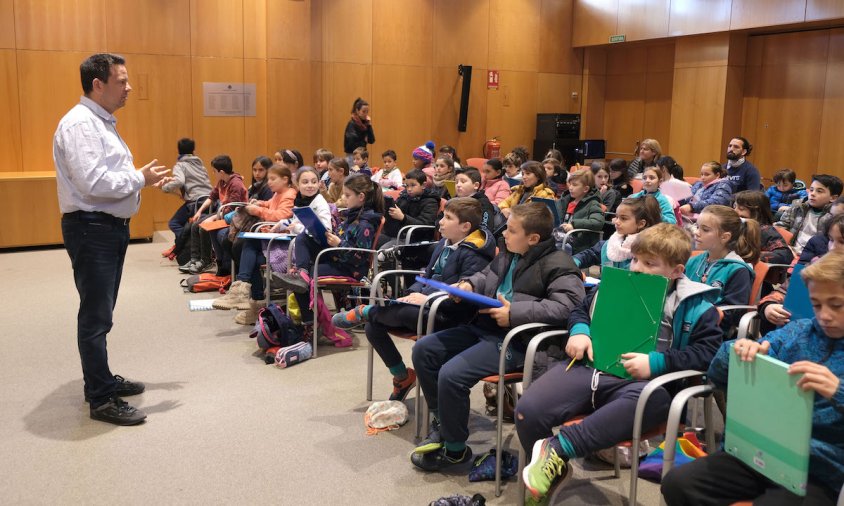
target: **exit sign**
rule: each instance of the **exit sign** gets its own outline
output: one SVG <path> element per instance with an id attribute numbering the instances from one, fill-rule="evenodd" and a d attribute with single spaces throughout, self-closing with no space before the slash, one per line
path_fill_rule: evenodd
<path id="1" fill-rule="evenodd" d="M 626 38 L 627 37 L 623 34 L 619 34 L 621 35 L 613 35 L 609 37 L 609 42 L 612 43 L 617 43 L 624 42 Z"/>

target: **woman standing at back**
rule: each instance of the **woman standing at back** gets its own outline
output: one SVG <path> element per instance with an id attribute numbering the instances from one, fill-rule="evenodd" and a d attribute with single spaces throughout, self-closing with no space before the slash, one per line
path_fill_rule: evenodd
<path id="1" fill-rule="evenodd" d="M 347 160 L 352 165 L 352 154 L 356 148 L 361 147 L 366 149 L 367 145 L 375 143 L 375 138 L 369 114 L 369 103 L 359 97 L 354 101 L 351 113 L 351 117 L 346 127 L 344 135 L 344 150 Z"/>

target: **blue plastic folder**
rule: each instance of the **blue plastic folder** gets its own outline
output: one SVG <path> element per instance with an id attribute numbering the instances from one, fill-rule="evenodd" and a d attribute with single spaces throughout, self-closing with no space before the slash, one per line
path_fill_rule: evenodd
<path id="1" fill-rule="evenodd" d="M 724 449 L 729 453 L 739 459 L 751 468 L 799 496 L 805 496 L 807 487 L 814 392 L 805 392 L 795 385 L 801 375 L 788 375 L 788 364 L 765 355 L 756 355 L 754 362 L 742 362 L 734 350 L 730 350 Z"/>
<path id="2" fill-rule="evenodd" d="M 325 236 L 326 230 L 324 226 L 312 209 L 309 207 L 294 207 L 293 212 L 294 214 L 304 226 L 310 236 L 316 240 L 320 245 L 324 247 L 328 245 L 326 235 Z"/>
<path id="3" fill-rule="evenodd" d="M 504 306 L 500 301 L 483 295 L 461 289 L 445 283 L 420 276 L 415 276 L 416 281 L 446 292 L 451 295 L 459 297 L 465 301 L 483 308 L 496 308 Z"/>
<path id="4" fill-rule="evenodd" d="M 791 313 L 790 320 L 805 319 L 809 319 L 814 318 L 814 310 L 813 310 L 807 287 L 800 274 L 805 267 L 805 264 L 798 264 L 793 269 L 792 275 L 790 276 L 789 285 L 784 301 L 784 308 Z"/>
<path id="5" fill-rule="evenodd" d="M 559 227 L 561 223 L 561 218 L 559 210 L 557 205 L 557 201 L 553 199 L 541 198 L 534 197 L 530 200 L 533 202 L 537 202 L 544 203 L 548 207 L 551 212 L 554 219 L 554 228 Z"/>
<path id="6" fill-rule="evenodd" d="M 595 307 L 590 326 L 594 361 L 592 365 L 596 369 L 623 378 L 630 378 L 623 365 L 622 354 L 632 352 L 646 354 L 656 350 L 669 280 L 662 276 L 635 272 L 609 267 L 605 267 L 602 271 L 600 286 L 596 295 Z"/>

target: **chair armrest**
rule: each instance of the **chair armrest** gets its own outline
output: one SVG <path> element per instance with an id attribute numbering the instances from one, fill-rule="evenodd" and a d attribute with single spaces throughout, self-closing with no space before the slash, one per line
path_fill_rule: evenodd
<path id="1" fill-rule="evenodd" d="M 423 303 L 420 307 L 417 320 L 417 336 L 422 336 L 424 331 L 424 324 L 425 320 L 424 317 L 425 313 L 424 310 L 428 305 L 432 305 L 437 300 L 448 295 L 447 292 L 442 291 L 438 291 L 428 295 Z M 432 307 L 428 314 L 428 320 L 430 328 L 433 329 L 433 324 L 431 324 L 434 320 L 439 304 L 436 304 L 437 308 Z"/>
<path id="2" fill-rule="evenodd" d="M 746 339 L 758 340 L 759 325 L 758 325 L 760 316 L 758 312 L 754 311 L 755 312 L 749 312 L 743 315 L 739 323 L 738 328 L 737 339 L 747 338 Z"/>
<path id="3" fill-rule="evenodd" d="M 599 242 L 603 236 L 603 231 L 598 231 L 587 229 L 573 229 L 566 233 L 563 239 L 562 243 L 562 247 L 564 250 L 566 243 L 567 245 L 571 236 L 577 233 L 588 233 L 597 234 Z"/>
<path id="4" fill-rule="evenodd" d="M 721 311 L 727 311 L 743 309 L 748 311 L 752 310 L 756 310 L 758 306 L 756 305 L 726 305 L 722 306 L 714 306 Z"/>
<path id="5" fill-rule="evenodd" d="M 251 226 L 250 231 L 254 232 L 260 229 L 261 227 L 266 226 L 272 226 L 276 224 L 278 222 L 268 221 L 261 221 L 256 223 Z"/>
<path id="6" fill-rule="evenodd" d="M 533 368 L 535 361 L 535 355 L 540 344 L 553 337 L 569 335 L 567 330 L 558 329 L 542 332 L 532 338 L 528 344 L 525 361 L 524 373 L 522 382 L 523 386 L 523 389 L 527 389 L 532 381 Z"/>
<path id="7" fill-rule="evenodd" d="M 404 244 L 411 244 L 410 238 L 411 238 L 413 232 L 417 230 L 430 229 L 435 229 L 436 227 L 432 225 L 406 225 L 400 229 L 397 235 L 397 243 L 401 243 L 402 232 L 406 234 Z"/>
<path id="8" fill-rule="evenodd" d="M 380 283 L 383 278 L 387 276 L 407 274 L 420 274 L 424 271 L 414 270 L 386 270 L 388 271 L 383 271 L 374 276 L 372 282 L 372 286 L 377 288 L 374 290 L 370 290 L 370 304 L 372 305 L 376 304 L 374 299 L 380 292 L 383 297 L 383 294 L 378 287 L 380 287 Z"/>
<path id="9" fill-rule="evenodd" d="M 372 249 L 345 247 L 332 247 L 321 250 L 316 257 L 313 264 L 313 296 L 316 297 L 316 287 L 318 283 L 318 272 L 319 262 L 322 256 L 326 253 L 337 251 L 357 251 L 372 254 L 373 256 L 377 254 L 377 250 Z M 374 262 L 373 271 L 373 277 L 377 275 L 377 262 Z"/>
<path id="10" fill-rule="evenodd" d="M 670 406 L 666 427 L 662 475 L 663 478 L 670 470 L 674 463 L 676 449 L 675 445 L 677 438 L 677 430 L 670 430 L 679 426 L 681 414 L 689 399 L 702 395 L 709 395 L 715 390 L 713 385 L 708 384 L 689 387 L 682 390 L 674 396 Z M 710 442 L 714 441 L 714 437 L 711 436 L 714 431 L 714 427 L 706 426 L 707 436 Z M 709 446 L 706 451 L 712 452 L 713 448 Z"/>

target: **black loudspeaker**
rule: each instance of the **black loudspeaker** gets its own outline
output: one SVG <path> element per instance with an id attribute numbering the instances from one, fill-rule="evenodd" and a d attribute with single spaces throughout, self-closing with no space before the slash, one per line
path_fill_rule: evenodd
<path id="1" fill-rule="evenodd" d="M 579 139 L 580 135 L 580 114 L 545 113 L 537 114 L 536 139 L 543 139 L 547 140 L 558 139 Z"/>
<path id="2" fill-rule="evenodd" d="M 606 144 L 605 140 L 583 140 L 582 145 L 583 157 L 587 159 L 602 159 L 606 157 Z"/>
<path id="3" fill-rule="evenodd" d="M 472 71 L 472 66 L 458 65 L 458 74 L 461 75 L 463 79 L 458 124 L 458 132 L 466 132 L 467 128 L 468 112 Z"/>
<path id="4" fill-rule="evenodd" d="M 541 162 L 545 154 L 552 148 L 561 151 L 566 169 L 578 163 L 583 163 L 582 142 L 576 139 L 535 139 L 533 149 L 533 155 L 535 160 Z"/>

